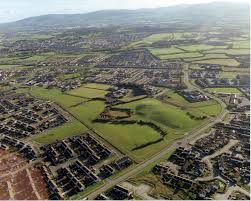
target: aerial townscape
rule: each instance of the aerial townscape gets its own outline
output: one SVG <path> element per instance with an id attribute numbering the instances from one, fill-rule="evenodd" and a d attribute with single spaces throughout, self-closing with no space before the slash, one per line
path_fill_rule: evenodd
<path id="1" fill-rule="evenodd" d="M 18 21 L 0 24 L 0 200 L 174 200 L 250 200 L 250 12 L 249 3 L 212 2 L 203 4 L 185 4 L 160 8 L 129 10 L 104 10 L 82 14 L 48 15 L 28 18 Z"/>

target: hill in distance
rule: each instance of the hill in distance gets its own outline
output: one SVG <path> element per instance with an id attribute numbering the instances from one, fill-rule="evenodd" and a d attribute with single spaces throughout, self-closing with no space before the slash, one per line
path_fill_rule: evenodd
<path id="1" fill-rule="evenodd" d="M 225 23 L 238 24 L 239 27 L 249 27 L 249 10 L 250 12 L 249 4 L 241 3 L 209 3 L 207 4 L 202 4 L 188 5 L 184 4 L 176 6 L 161 8 L 149 9 L 127 10 L 105 10 L 82 14 L 52 14 L 28 18 L 14 22 L 2 24 L 0 24 L 0 30 L 5 31 L 23 31 L 61 29 L 93 27 L 117 26 L 121 26 L 156 25 L 163 25 L 165 26 L 175 24 L 190 24 L 194 26 L 209 26 L 213 25 L 216 26 Z"/>

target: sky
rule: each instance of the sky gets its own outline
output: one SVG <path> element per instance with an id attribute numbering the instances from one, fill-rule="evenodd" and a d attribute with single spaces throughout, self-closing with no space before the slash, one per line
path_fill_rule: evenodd
<path id="1" fill-rule="evenodd" d="M 15 21 L 25 18 L 29 17 L 42 15 L 49 14 L 70 14 L 91 12 L 93 11 L 109 9 L 130 9 L 149 8 L 164 7 L 181 4 L 193 4 L 213 2 L 219 1 L 236 2 L 247 2 L 250 0 L 0 0 L 0 23 Z"/>

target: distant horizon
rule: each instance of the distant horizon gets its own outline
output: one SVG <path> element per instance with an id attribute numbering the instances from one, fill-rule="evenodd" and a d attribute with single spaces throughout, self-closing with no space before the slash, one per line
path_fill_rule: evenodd
<path id="1" fill-rule="evenodd" d="M 32 4 L 32 0 L 22 0 L 22 2 L 19 0 L 9 0 L 9 2 L 0 2 L 0 22 L 1 24 L 14 22 L 28 18 L 49 15 L 85 14 L 99 11 L 108 10 L 128 10 L 149 9 L 169 7 L 173 6 L 198 4 L 215 3 L 249 3 L 249 0 L 189 0 L 177 0 L 174 2 L 173 0 L 123 0 L 123 2 L 118 3 L 119 0 L 71 0 L 71 4 L 68 0 L 53 0 L 52 4 L 50 0 L 38 1 L 34 10 L 29 8 Z M 75 5 L 81 2 L 84 4 Z M 45 5 L 47 1 L 50 1 L 47 5 Z M 101 2 L 107 2 L 107 4 L 103 4 Z M 96 5 L 97 2 L 101 3 L 101 4 Z M 30 11 L 25 12 L 26 9 Z M 143 6 L 143 1 L 145 2 Z"/>

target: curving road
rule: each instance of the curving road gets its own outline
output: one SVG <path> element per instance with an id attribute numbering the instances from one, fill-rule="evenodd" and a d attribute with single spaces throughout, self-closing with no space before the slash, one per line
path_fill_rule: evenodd
<path id="1" fill-rule="evenodd" d="M 151 164 L 157 161 L 164 156 L 174 149 L 184 145 L 188 144 L 188 142 L 196 136 L 200 134 L 214 125 L 214 124 L 224 120 L 224 118 L 227 113 L 225 107 L 226 109 L 226 107 L 225 103 L 218 98 L 210 94 L 205 92 L 196 86 L 191 84 L 189 81 L 188 70 L 188 66 L 187 66 L 184 72 L 184 81 L 187 85 L 189 88 L 200 91 L 209 97 L 215 100 L 220 103 L 223 109 L 223 110 L 218 116 L 198 128 L 194 129 L 187 134 L 184 138 L 177 140 L 174 141 L 172 145 L 169 146 L 153 156 L 149 158 L 149 159 L 138 164 L 129 172 L 127 172 L 121 176 L 112 180 L 109 180 L 105 185 L 95 189 L 95 191 L 91 192 L 87 197 L 92 200 L 97 196 L 102 193 L 106 191 L 115 185 L 116 185 L 128 179 L 141 171 L 146 167 Z"/>

